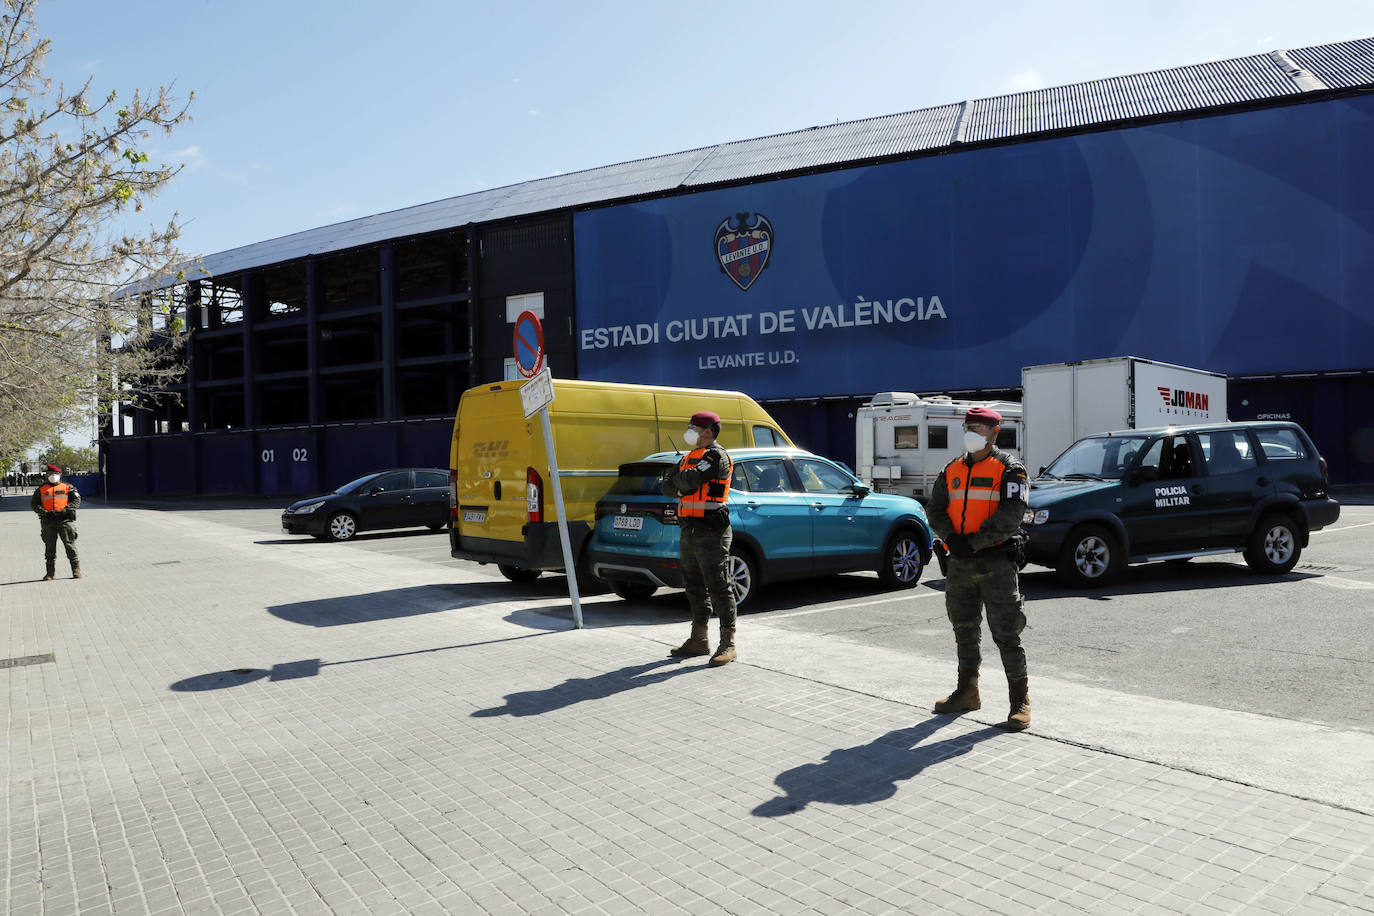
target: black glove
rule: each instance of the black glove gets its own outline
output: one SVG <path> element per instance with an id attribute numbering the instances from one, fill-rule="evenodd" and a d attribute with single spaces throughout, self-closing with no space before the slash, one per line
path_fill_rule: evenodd
<path id="1" fill-rule="evenodd" d="M 76 520 L 76 510 L 73 508 L 66 508 L 63 513 L 63 518 L 69 520 Z"/>
<path id="2" fill-rule="evenodd" d="M 943 539 L 951 554 L 956 557 L 963 558 L 969 558 L 974 555 L 974 551 L 969 545 L 967 538 L 963 533 L 953 533 L 948 537 Z"/>

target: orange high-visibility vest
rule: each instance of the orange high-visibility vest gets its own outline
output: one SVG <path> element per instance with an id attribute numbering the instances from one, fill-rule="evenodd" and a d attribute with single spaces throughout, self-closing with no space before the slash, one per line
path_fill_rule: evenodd
<path id="1" fill-rule="evenodd" d="M 69 501 L 69 494 L 72 489 L 68 484 L 59 482 L 58 484 L 45 484 L 40 487 L 40 496 L 42 508 L 46 511 L 59 511 L 67 508 Z"/>
<path id="2" fill-rule="evenodd" d="M 722 472 L 723 476 L 707 480 L 695 492 L 679 496 L 678 517 L 695 518 L 703 518 L 707 512 L 724 508 L 728 498 L 729 484 L 732 476 L 733 462 L 726 453 Z M 688 453 L 682 460 L 679 467 L 679 471 L 685 471 L 696 465 L 706 454 L 706 448 L 697 448 Z"/>
<path id="3" fill-rule="evenodd" d="M 974 534 L 987 519 L 996 512 L 1000 504 L 1002 483 L 1006 465 L 991 454 L 970 466 L 965 459 L 958 459 L 947 466 L 945 473 L 949 499 L 948 514 L 956 532 L 966 535 Z"/>

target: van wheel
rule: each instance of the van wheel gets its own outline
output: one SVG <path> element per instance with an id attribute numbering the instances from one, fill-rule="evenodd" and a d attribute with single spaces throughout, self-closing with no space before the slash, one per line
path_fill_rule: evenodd
<path id="1" fill-rule="evenodd" d="M 757 590 L 759 579 L 757 562 L 747 550 L 732 547 L 728 560 L 728 571 L 729 581 L 734 593 L 737 609 L 742 609 L 750 600 Z"/>
<path id="2" fill-rule="evenodd" d="M 542 571 L 536 570 L 531 570 L 507 564 L 498 564 L 498 569 L 505 578 L 512 582 L 521 583 L 531 582 L 540 577 Z"/>
<path id="3" fill-rule="evenodd" d="M 1103 585 L 1117 576 L 1123 564 L 1123 551 L 1116 537 L 1107 529 L 1098 525 L 1086 525 L 1072 531 L 1062 547 L 1057 568 L 1061 578 L 1069 585 L 1080 587 L 1095 587 Z"/>
<path id="4" fill-rule="evenodd" d="M 1287 516 L 1275 513 L 1263 516 L 1251 535 L 1244 556 L 1247 563 L 1256 572 L 1273 575 L 1286 573 L 1292 570 L 1297 563 L 1301 553 L 1299 539 L 1292 522 Z"/>
<path id="5" fill-rule="evenodd" d="M 611 590 L 619 597 L 625 600 L 644 600 L 649 598 L 658 591 L 658 587 L 648 583 L 634 582 L 616 580 L 609 583 Z"/>
<path id="6" fill-rule="evenodd" d="M 339 542 L 350 540 L 357 534 L 357 522 L 354 516 L 346 512 L 340 512 L 331 517 L 327 522 L 326 533 L 329 540 Z"/>
<path id="7" fill-rule="evenodd" d="M 884 550 L 882 562 L 877 570 L 880 580 L 886 587 L 896 589 L 914 587 L 918 582 L 924 567 L 924 562 L 920 545 L 916 538 L 916 532 L 910 529 L 904 529 L 896 532 L 890 537 Z"/>

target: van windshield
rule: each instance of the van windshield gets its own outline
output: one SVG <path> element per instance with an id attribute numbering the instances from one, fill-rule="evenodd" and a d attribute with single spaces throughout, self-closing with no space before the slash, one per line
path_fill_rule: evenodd
<path id="1" fill-rule="evenodd" d="M 622 465 L 616 480 L 608 492 L 606 496 L 642 496 L 647 495 L 662 496 L 660 485 L 663 472 L 671 468 L 670 464 L 662 463 L 642 462 Z"/>
<path id="2" fill-rule="evenodd" d="M 1145 437 L 1106 436 L 1085 438 L 1075 443 L 1047 468 L 1042 476 L 1051 478 L 1072 479 L 1116 479 L 1121 477 L 1133 458 L 1146 441 Z"/>

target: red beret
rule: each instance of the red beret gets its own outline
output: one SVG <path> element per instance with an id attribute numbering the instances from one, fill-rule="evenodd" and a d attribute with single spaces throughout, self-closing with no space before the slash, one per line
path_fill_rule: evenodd
<path id="1" fill-rule="evenodd" d="M 720 418 L 718 414 L 708 411 L 702 411 L 693 414 L 690 420 L 690 425 L 702 427 L 708 427 L 720 424 Z"/>
<path id="2" fill-rule="evenodd" d="M 1001 414 L 994 410 L 984 407 L 974 407 L 967 411 L 965 417 L 965 422 L 972 422 L 995 426 L 999 426 L 1002 420 Z"/>
<path id="3" fill-rule="evenodd" d="M 52 464 L 46 465 L 46 470 L 50 472 L 60 474 L 62 473 L 61 468 L 57 466 Z"/>

